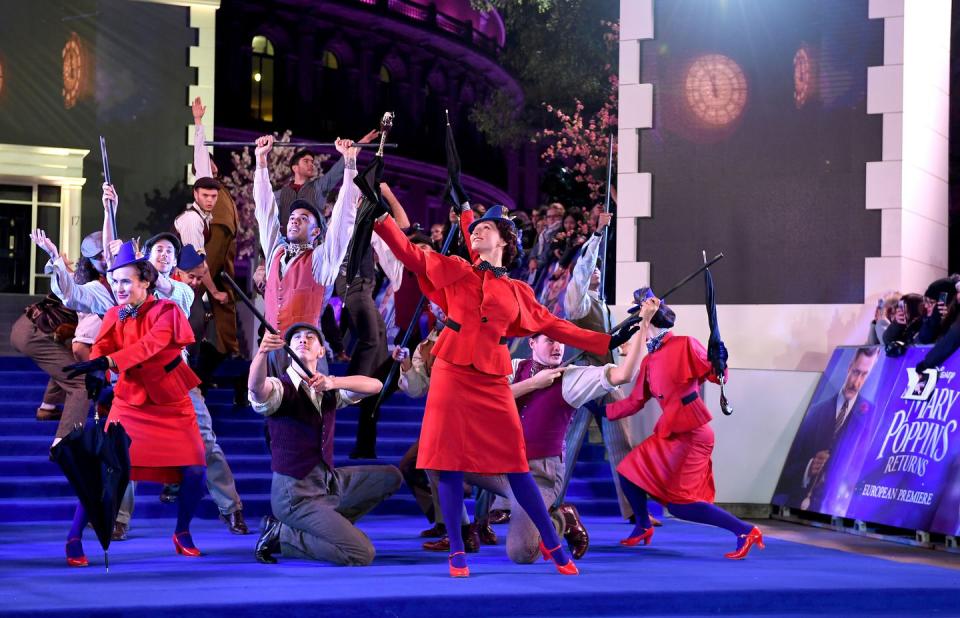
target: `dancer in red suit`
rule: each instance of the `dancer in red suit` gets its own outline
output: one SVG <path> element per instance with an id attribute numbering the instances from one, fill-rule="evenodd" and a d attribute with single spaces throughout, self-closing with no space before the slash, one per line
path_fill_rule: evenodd
<path id="1" fill-rule="evenodd" d="M 577 568 L 564 550 L 529 471 L 519 415 L 507 378 L 513 371 L 506 338 L 543 333 L 557 340 L 601 355 L 637 330 L 633 325 L 612 336 L 581 329 L 554 316 L 536 301 L 530 287 L 507 276 L 507 268 L 518 256 L 518 241 L 514 222 L 503 216 L 502 207 L 495 206 L 476 222 L 467 203 L 461 215 L 461 224 L 469 233 L 472 264 L 458 257 L 448 257 L 413 246 L 390 217 L 381 217 L 374 228 L 400 261 L 417 276 L 423 293 L 447 314 L 446 326 L 432 351 L 436 355 L 421 433 L 417 468 L 439 470 L 438 494 L 445 522 L 460 521 L 463 472 L 507 474 L 516 501 L 530 516 L 541 535 L 544 560 L 552 558 L 561 574 L 577 574 Z M 450 574 L 462 577 L 468 575 L 462 537 L 456 526 L 450 526 Z"/>
<path id="2" fill-rule="evenodd" d="M 205 469 L 204 448 L 188 391 L 200 382 L 183 360 L 182 349 L 194 341 L 191 328 L 184 314 L 174 302 L 155 298 L 152 293 L 157 279 L 157 270 L 143 257 L 137 257 L 132 241 L 121 246 L 112 266 L 112 287 L 119 304 L 105 313 L 102 327 L 92 349 L 91 360 L 69 366 L 73 375 L 86 374 L 87 387 L 94 399 L 105 383 L 104 372 L 108 369 L 119 374 L 108 422 L 120 422 L 130 437 L 131 480 L 179 482 L 178 515 L 173 541 L 176 553 L 187 556 L 200 556 L 189 532 L 189 525 L 202 495 Z M 83 553 L 81 537 L 87 519 L 84 510 L 79 505 L 67 543 L 67 561 L 72 566 L 86 566 L 88 562 Z"/>
<path id="3" fill-rule="evenodd" d="M 763 549 L 763 539 L 760 529 L 742 521 L 713 504 L 715 493 L 711 459 L 714 445 L 714 433 L 708 424 L 713 418 L 698 392 L 704 380 L 719 382 L 713 360 L 698 341 L 689 337 L 673 335 L 669 330 L 675 323 L 674 311 L 661 304 L 648 288 L 643 288 L 635 294 L 639 302 L 655 304 L 658 308 L 650 322 L 641 322 L 641 334 L 633 345 L 647 345 L 648 353 L 643 359 L 633 391 L 627 399 L 607 405 L 606 412 L 609 419 L 619 419 L 637 413 L 652 396 L 659 401 L 663 414 L 656 424 L 653 434 L 633 449 L 618 466 L 625 494 L 634 510 L 637 524 L 629 537 L 621 541 L 624 546 L 648 545 L 653 535 L 646 508 L 647 494 L 668 507 L 670 513 L 679 518 L 725 528 L 737 535 L 737 549 L 725 555 L 731 559 L 744 559 L 754 544 Z M 721 342 L 717 357 L 726 360 L 726 351 Z"/>

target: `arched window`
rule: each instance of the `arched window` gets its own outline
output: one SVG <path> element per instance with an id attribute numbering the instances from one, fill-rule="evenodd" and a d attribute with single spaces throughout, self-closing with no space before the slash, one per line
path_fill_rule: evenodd
<path id="1" fill-rule="evenodd" d="M 252 40 L 251 47 L 252 51 L 251 72 L 251 93 L 250 106 L 251 114 L 254 118 L 268 122 L 273 122 L 274 102 L 274 46 L 268 38 L 262 35 L 255 35 Z"/>
<path id="2" fill-rule="evenodd" d="M 324 69 L 334 70 L 338 70 L 340 67 L 340 63 L 339 59 L 335 53 L 329 50 L 324 50 L 322 57 L 322 65 Z"/>

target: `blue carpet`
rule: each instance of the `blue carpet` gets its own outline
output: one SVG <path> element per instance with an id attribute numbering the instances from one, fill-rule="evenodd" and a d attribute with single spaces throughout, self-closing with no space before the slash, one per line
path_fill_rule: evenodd
<path id="1" fill-rule="evenodd" d="M 68 523 L 0 524 L 0 610 L 4 616 L 53 615 L 171 616 L 178 609 L 192 616 L 259 617 L 281 613 L 287 618 L 311 615 L 344 616 L 408 616 L 431 615 L 525 616 L 784 615 L 954 615 L 960 571 L 920 565 L 909 565 L 769 538 L 766 549 L 741 562 L 726 561 L 721 555 L 732 547 L 732 536 L 716 529 L 670 520 L 658 531 L 651 547 L 622 549 L 617 543 L 628 527 L 610 518 L 586 518 L 593 542 L 590 552 L 579 562 L 581 577 L 560 577 L 549 564 L 515 565 L 506 558 L 504 545 L 488 546 L 469 558 L 472 577 L 453 581 L 446 575 L 445 555 L 422 552 L 417 532 L 425 525 L 422 519 L 399 516 L 368 516 L 359 523 L 378 549 L 374 566 L 363 568 L 338 567 L 281 557 L 279 565 L 260 565 L 251 558 L 256 536 L 233 537 L 218 522 L 200 521 L 194 525 L 195 540 L 206 555 L 195 560 L 174 555 L 169 536 L 174 520 L 135 520 L 130 540 L 111 545 L 109 573 L 104 572 L 101 549 L 89 533 L 85 545 L 92 567 L 74 570 L 65 566 L 62 549 Z"/>

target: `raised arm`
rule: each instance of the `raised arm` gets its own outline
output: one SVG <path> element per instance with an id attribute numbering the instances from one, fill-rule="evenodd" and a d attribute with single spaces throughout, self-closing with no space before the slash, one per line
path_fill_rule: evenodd
<path id="1" fill-rule="evenodd" d="M 255 216 L 257 220 L 260 242 L 268 266 L 280 241 L 281 231 L 281 225 L 278 219 L 278 209 L 271 185 L 267 163 L 267 159 L 274 143 L 274 136 L 268 135 L 257 138 L 256 157 L 256 168 L 254 180 L 254 186 Z"/>
<path id="2" fill-rule="evenodd" d="M 565 320 L 559 318 L 552 314 L 542 305 L 536 301 L 532 289 L 525 284 L 517 282 L 515 286 L 521 306 L 519 321 L 519 330 L 512 335 L 527 335 L 533 333 L 543 333 L 555 340 L 598 355 L 606 353 L 609 349 L 611 338 L 609 334 L 596 332 L 580 328 Z"/>
<path id="3" fill-rule="evenodd" d="M 105 263 L 108 269 L 112 264 L 113 256 L 105 249 L 110 246 L 112 240 L 116 240 L 111 219 L 111 211 L 113 214 L 113 218 L 115 219 L 119 204 L 117 195 L 114 186 L 104 183 L 102 186 L 102 202 L 104 209 L 104 216 L 102 230 L 102 244 L 104 248 L 104 255 Z"/>
<path id="4" fill-rule="evenodd" d="M 320 174 L 306 182 L 304 186 L 313 186 L 317 200 L 317 205 L 322 206 L 325 202 L 325 197 L 341 180 L 344 170 L 348 163 L 347 157 L 341 152 L 341 158 L 334 163 L 326 173 Z M 358 143 L 368 143 L 377 137 L 379 132 L 375 130 L 370 132 L 359 140 Z"/>
<path id="5" fill-rule="evenodd" d="M 279 380 L 267 376 L 268 355 L 272 352 L 283 348 L 284 341 L 280 335 L 266 332 L 259 347 L 250 364 L 248 376 L 248 399 L 253 409 L 258 413 L 267 416 L 276 412 L 280 405 L 282 393 Z"/>
<path id="6" fill-rule="evenodd" d="M 205 144 L 205 131 L 202 122 L 206 107 L 202 103 L 201 99 L 198 95 L 193 102 L 192 107 L 192 113 L 195 127 L 194 140 L 194 155 L 193 160 L 194 172 L 195 178 L 213 177 L 210 155 Z"/>
<path id="7" fill-rule="evenodd" d="M 317 282 L 326 286 L 332 285 L 336 279 L 347 252 L 356 221 L 359 190 L 353 181 L 357 174 L 356 163 L 357 148 L 352 148 L 352 141 L 337 139 L 337 150 L 343 153 L 345 164 L 343 171 L 343 181 L 331 214 L 330 222 L 324 242 L 314 250 L 312 263 L 314 277 Z"/>
<path id="8" fill-rule="evenodd" d="M 474 214 L 469 203 L 464 203 L 460 216 L 460 223 L 461 231 L 463 235 L 465 244 L 471 263 L 476 262 L 478 255 L 472 248 L 469 229 L 475 218 Z"/>
<path id="9" fill-rule="evenodd" d="M 43 230 L 38 229 L 31 233 L 31 240 L 49 255 L 50 259 L 45 266 L 44 272 L 50 275 L 51 290 L 69 309 L 102 315 L 115 304 L 110 294 L 103 285 L 98 282 L 93 282 L 83 285 L 77 285 L 72 274 L 68 269 L 56 246 Z"/>
<path id="10" fill-rule="evenodd" d="M 564 308 L 567 319 L 574 320 L 579 319 L 587 315 L 590 305 L 589 298 L 587 294 L 592 276 L 596 266 L 604 229 L 609 223 L 612 217 L 611 213 L 600 213 L 597 230 L 582 247 L 580 256 L 577 260 L 564 294 Z"/>
<path id="11" fill-rule="evenodd" d="M 385 215 L 374 226 L 375 233 L 379 235 L 404 266 L 419 276 L 426 276 L 427 258 L 424 251 L 411 243 L 392 217 Z"/>

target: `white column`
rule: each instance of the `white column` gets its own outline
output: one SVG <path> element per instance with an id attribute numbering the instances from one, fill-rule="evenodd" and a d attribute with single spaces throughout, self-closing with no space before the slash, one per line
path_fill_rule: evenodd
<path id="1" fill-rule="evenodd" d="M 883 114 L 883 160 L 868 163 L 866 173 L 866 208 L 882 210 L 881 257 L 867 259 L 865 271 L 865 300 L 872 301 L 888 290 L 923 291 L 932 279 L 946 275 L 948 250 L 948 201 L 949 69 L 951 0 L 870 0 L 869 18 L 884 20 L 884 65 L 868 69 L 868 114 Z"/>

